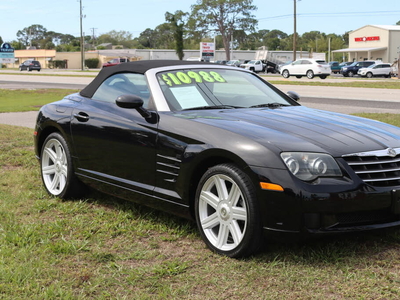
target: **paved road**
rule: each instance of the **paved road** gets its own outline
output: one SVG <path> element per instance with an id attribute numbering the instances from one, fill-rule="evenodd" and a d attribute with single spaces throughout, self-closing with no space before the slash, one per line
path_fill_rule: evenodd
<path id="1" fill-rule="evenodd" d="M 400 90 L 388 89 L 345 88 L 341 87 L 312 86 L 281 85 L 275 85 L 284 92 L 290 91 L 296 91 L 301 97 L 300 103 L 308 107 L 333 111 L 343 113 L 380 112 L 383 113 L 400 113 Z M 53 70 L 48 70 L 45 72 L 33 72 L 28 74 L 15 71 L 14 74 L 1 74 L 5 72 L 0 72 L 0 89 L 17 89 L 26 88 L 30 89 L 39 88 L 62 88 L 81 89 L 91 82 L 97 73 L 93 72 L 85 73 L 88 77 L 71 77 L 77 75 L 82 75 L 82 72 L 69 72 Z M 6 113 L 0 114 L 0 123 L 5 124 L 24 126 L 32 128 L 34 127 L 37 112 L 24 112 L 22 113 Z M 339 82 L 342 79 L 326 79 L 325 81 Z M 53 76 L 56 74 L 67 74 L 72 76 Z M 272 80 L 285 80 L 280 77 L 273 77 Z M 307 79 L 303 78 L 298 80 L 306 81 Z M 317 81 L 322 79 L 315 78 Z"/>

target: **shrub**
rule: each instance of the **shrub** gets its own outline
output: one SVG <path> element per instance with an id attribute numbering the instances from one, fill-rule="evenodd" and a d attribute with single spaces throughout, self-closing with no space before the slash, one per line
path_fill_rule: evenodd
<path id="1" fill-rule="evenodd" d="M 97 58 L 91 58 L 89 59 L 85 59 L 85 66 L 87 66 L 89 68 L 98 68 L 99 63 L 99 59 Z"/>
<path id="2" fill-rule="evenodd" d="M 51 60 L 53 61 L 49 61 L 49 68 L 58 68 L 65 69 L 67 66 L 67 60 Z"/>

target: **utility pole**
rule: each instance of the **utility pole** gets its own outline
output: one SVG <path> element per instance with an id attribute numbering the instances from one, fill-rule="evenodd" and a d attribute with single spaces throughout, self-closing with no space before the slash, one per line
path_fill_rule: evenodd
<path id="1" fill-rule="evenodd" d="M 297 33 L 296 35 L 297 30 L 296 25 L 296 1 L 298 0 L 294 0 L 294 26 L 293 43 L 293 61 L 297 60 L 296 59 L 296 45 L 297 47 L 296 43 Z"/>
<path id="2" fill-rule="evenodd" d="M 80 41 L 81 47 L 81 70 L 84 71 L 84 40 L 83 31 L 82 22 L 83 18 L 82 9 L 82 0 L 80 0 L 80 27 L 81 43 Z"/>
<path id="3" fill-rule="evenodd" d="M 95 45 L 97 43 L 94 43 L 95 39 L 95 30 L 98 28 L 90 28 L 92 31 L 92 40 Z"/>

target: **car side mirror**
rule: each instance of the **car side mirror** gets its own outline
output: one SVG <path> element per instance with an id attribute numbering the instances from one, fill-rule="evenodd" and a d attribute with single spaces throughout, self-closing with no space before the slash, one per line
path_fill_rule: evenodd
<path id="1" fill-rule="evenodd" d="M 121 107 L 122 108 L 132 109 L 136 109 L 142 117 L 143 117 L 150 123 L 156 123 L 158 120 L 157 114 L 153 113 L 152 113 L 145 108 L 143 106 L 144 102 L 143 99 L 136 95 L 129 94 L 125 94 L 118 97 L 115 102 L 116 102 L 117 106 Z"/>
<path id="2" fill-rule="evenodd" d="M 300 99 L 300 98 L 299 94 L 293 91 L 288 91 L 287 94 L 289 97 L 296 101 L 299 101 Z"/>

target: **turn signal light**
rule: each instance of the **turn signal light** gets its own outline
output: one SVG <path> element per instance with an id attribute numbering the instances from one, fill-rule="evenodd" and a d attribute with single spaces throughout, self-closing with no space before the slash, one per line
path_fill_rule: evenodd
<path id="1" fill-rule="evenodd" d="M 284 191 L 283 187 L 279 185 L 270 183 L 262 182 L 260 182 L 260 185 L 262 189 L 269 190 L 280 191 Z"/>

